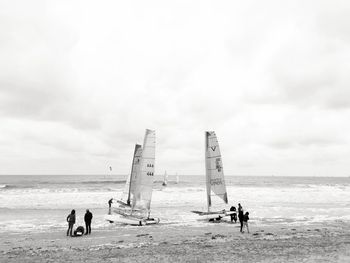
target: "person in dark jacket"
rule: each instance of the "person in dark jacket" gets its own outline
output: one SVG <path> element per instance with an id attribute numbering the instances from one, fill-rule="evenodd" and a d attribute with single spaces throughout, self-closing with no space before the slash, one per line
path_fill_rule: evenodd
<path id="1" fill-rule="evenodd" d="M 243 219 L 244 215 L 243 212 L 243 208 L 239 202 L 238 207 L 238 216 L 240 224 L 240 232 L 244 231 L 243 230 Z"/>
<path id="2" fill-rule="evenodd" d="M 111 198 L 108 202 L 109 207 L 108 214 L 111 214 L 111 206 L 113 202 L 113 198 Z"/>
<path id="3" fill-rule="evenodd" d="M 68 235 L 72 236 L 73 227 L 75 223 L 76 218 L 75 214 L 75 210 L 73 209 L 69 215 L 68 215 L 66 220 L 67 220 L 68 224 L 67 237 Z"/>
<path id="4" fill-rule="evenodd" d="M 249 212 L 247 212 L 244 214 L 243 221 L 243 228 L 246 227 L 247 229 L 248 234 L 249 232 L 248 224 L 249 216 Z"/>
<path id="5" fill-rule="evenodd" d="M 85 235 L 90 234 L 91 234 L 91 223 L 93 216 L 91 212 L 90 213 L 89 209 L 87 209 L 84 217 L 85 224 L 86 228 L 86 232 Z"/>
<path id="6" fill-rule="evenodd" d="M 234 220 L 235 224 L 237 220 L 236 208 L 233 206 L 231 206 L 230 211 L 231 212 L 235 212 L 230 215 L 231 219 L 231 224 Z"/>

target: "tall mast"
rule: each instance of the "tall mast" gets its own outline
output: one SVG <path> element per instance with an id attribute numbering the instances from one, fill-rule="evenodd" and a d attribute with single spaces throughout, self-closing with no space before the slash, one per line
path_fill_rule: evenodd
<path id="1" fill-rule="evenodd" d="M 210 194 L 211 190 L 210 183 L 210 176 L 208 158 L 208 144 L 209 144 L 208 140 L 209 136 L 209 132 L 205 132 L 205 159 L 206 177 L 206 181 L 207 197 L 207 201 L 208 213 L 210 210 L 211 202 L 211 198 Z"/>

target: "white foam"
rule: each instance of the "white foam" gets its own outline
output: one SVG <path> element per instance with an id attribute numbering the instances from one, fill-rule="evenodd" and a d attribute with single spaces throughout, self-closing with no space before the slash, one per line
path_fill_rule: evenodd
<path id="1" fill-rule="evenodd" d="M 260 224 L 268 221 L 279 223 L 322 222 L 332 220 L 341 220 L 350 221 L 350 185 L 317 185 L 285 187 L 255 187 L 251 186 L 227 186 L 229 205 L 221 205 L 222 209 L 241 203 L 245 211 L 249 211 L 251 220 Z M 105 189 L 99 190 L 93 189 L 63 188 L 54 189 L 9 189 L 0 192 L 0 231 L 44 231 L 48 229 L 66 229 L 65 218 L 71 209 L 77 209 L 77 225 L 84 225 L 83 216 L 85 209 L 89 208 L 94 212 L 93 227 L 101 229 L 108 229 L 112 227 L 102 218 L 108 207 L 107 202 L 111 197 L 115 198 L 121 196 L 122 188 L 111 191 Z M 206 194 L 204 186 L 188 186 L 170 185 L 164 188 L 156 189 L 153 193 L 151 208 L 151 216 L 159 217 L 161 221 L 161 226 L 176 226 L 185 225 L 202 226 L 198 222 L 199 216 L 189 211 L 196 210 L 206 211 Z M 29 210 L 28 214 L 23 217 L 23 210 Z"/>

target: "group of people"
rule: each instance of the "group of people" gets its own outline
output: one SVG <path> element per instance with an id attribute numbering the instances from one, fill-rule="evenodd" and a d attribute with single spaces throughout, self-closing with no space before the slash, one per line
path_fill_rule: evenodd
<path id="1" fill-rule="evenodd" d="M 84 227 L 82 226 L 78 226 L 74 232 L 74 235 L 73 234 L 73 227 L 76 221 L 76 216 L 74 208 L 69 215 L 68 214 L 66 221 L 67 219 L 68 225 L 67 236 L 81 236 L 84 234 Z M 91 212 L 87 208 L 84 218 L 86 230 L 85 235 L 91 234 L 91 224 L 93 216 Z"/>
<path id="2" fill-rule="evenodd" d="M 67 215 L 68 228 L 67 232 L 67 236 L 80 236 L 84 234 L 84 227 L 82 226 L 78 226 L 73 235 L 73 227 L 76 221 L 76 217 L 74 208 L 68 216 Z M 239 202 L 238 207 L 238 219 L 240 223 L 240 232 L 244 233 L 244 228 L 247 228 L 247 232 L 249 233 L 248 221 L 249 219 L 249 212 L 244 213 L 243 208 Z M 87 208 L 84 218 L 86 230 L 85 235 L 91 234 L 91 223 L 93 216 L 91 212 Z M 237 221 L 237 212 L 236 207 L 232 206 L 231 206 L 230 210 L 231 214 L 230 213 L 231 219 L 231 224 L 234 220 L 235 224 Z M 111 214 L 111 206 L 113 201 L 113 197 L 108 201 L 109 209 L 109 214 Z"/>
<path id="3" fill-rule="evenodd" d="M 248 222 L 249 218 L 249 212 L 247 212 L 244 214 L 243 208 L 239 202 L 238 207 L 238 217 L 240 224 L 240 232 L 244 233 L 244 228 L 246 227 L 247 229 L 248 234 L 249 232 Z M 234 222 L 236 223 L 237 222 L 237 218 L 236 207 L 232 206 L 231 205 L 230 211 L 233 212 L 235 212 L 230 215 L 231 217 L 231 222 L 235 221 Z"/>

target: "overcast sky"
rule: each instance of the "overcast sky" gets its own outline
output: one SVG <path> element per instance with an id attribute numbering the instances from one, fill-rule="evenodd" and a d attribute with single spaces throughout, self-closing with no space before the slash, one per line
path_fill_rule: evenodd
<path id="1" fill-rule="evenodd" d="M 124 174 L 130 172 L 134 143 L 142 143 L 146 128 L 155 129 L 157 134 L 156 173 L 204 174 L 204 130 L 216 130 L 221 149 L 225 174 L 246 175 L 350 176 L 350 1 L 232 1 L 87 1 L 34 1 L 0 0 L 0 174 L 105 174 L 112 165 L 113 173 Z"/>

